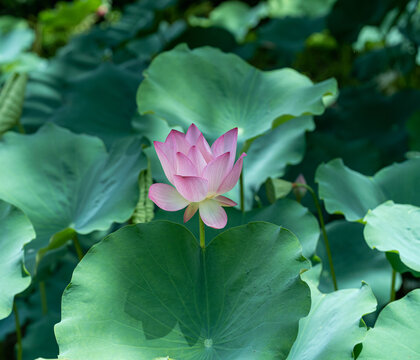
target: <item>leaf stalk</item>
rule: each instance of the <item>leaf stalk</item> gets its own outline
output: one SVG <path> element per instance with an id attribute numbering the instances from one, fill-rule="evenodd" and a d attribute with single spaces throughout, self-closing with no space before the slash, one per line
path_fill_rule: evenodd
<path id="1" fill-rule="evenodd" d="M 324 242 L 326 249 L 331 273 L 334 289 L 336 292 L 338 289 L 337 282 L 334 268 L 333 263 L 331 251 L 327 234 L 325 227 L 325 224 L 321 208 L 319 203 L 318 198 L 314 190 L 309 185 L 300 183 L 294 183 L 294 187 L 303 187 L 308 190 L 311 194 L 317 211 L 320 224 L 323 235 Z"/>

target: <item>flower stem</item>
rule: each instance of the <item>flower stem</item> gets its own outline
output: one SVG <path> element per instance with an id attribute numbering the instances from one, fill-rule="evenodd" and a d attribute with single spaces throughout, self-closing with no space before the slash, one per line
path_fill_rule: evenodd
<path id="1" fill-rule="evenodd" d="M 84 255 L 79 242 L 78 240 L 77 233 L 75 233 L 73 237 L 73 241 L 79 260 L 80 261 L 81 261 Z"/>
<path id="2" fill-rule="evenodd" d="M 396 296 L 395 286 L 396 284 L 396 272 L 393 268 L 392 270 L 392 274 L 391 289 L 390 302 L 393 302 L 395 300 Z"/>
<path id="3" fill-rule="evenodd" d="M 16 333 L 17 341 L 17 360 L 22 360 L 22 336 L 20 324 L 19 316 L 16 304 L 14 301 L 13 306 L 13 310 L 15 318 Z"/>
<path id="4" fill-rule="evenodd" d="M 40 281 L 39 283 L 40 295 L 41 299 L 42 311 L 43 315 L 46 315 L 48 312 L 48 307 L 46 291 L 45 283 L 44 281 Z"/>
<path id="5" fill-rule="evenodd" d="M 200 216 L 198 216 L 199 220 L 199 224 L 200 242 L 200 247 L 203 249 L 205 249 L 206 244 L 205 243 L 205 225 Z"/>
<path id="6" fill-rule="evenodd" d="M 337 282 L 334 268 L 332 258 L 331 251 L 327 234 L 325 227 L 324 219 L 322 213 L 322 212 L 317 196 L 315 192 L 309 185 L 300 183 L 295 183 L 294 186 L 297 187 L 303 187 L 307 189 L 311 194 L 314 201 L 315 206 L 316 206 L 319 219 L 326 249 L 332 278 L 334 289 L 335 291 L 338 290 Z"/>
<path id="7" fill-rule="evenodd" d="M 240 175 L 240 209 L 243 214 L 245 212 L 244 195 L 244 187 L 243 170 Z"/>

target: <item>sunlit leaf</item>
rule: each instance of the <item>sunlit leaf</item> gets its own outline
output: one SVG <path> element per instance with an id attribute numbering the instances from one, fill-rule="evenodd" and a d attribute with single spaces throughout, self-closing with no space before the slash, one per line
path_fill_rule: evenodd
<path id="1" fill-rule="evenodd" d="M 207 47 L 191 50 L 184 46 L 179 46 L 174 49 L 157 56 L 145 73 L 145 79 L 140 86 L 137 96 L 138 107 L 141 114 L 152 113 L 164 119 L 171 125 L 179 125 L 185 129 L 193 122 L 212 140 L 236 126 L 239 130 L 238 143 L 243 146 L 245 140 L 253 138 L 264 133 L 271 128 L 276 119 L 282 121 L 308 114 L 321 114 L 325 109 L 321 98 L 327 94 L 336 92 L 336 82 L 331 79 L 315 85 L 306 77 L 291 69 L 285 69 L 263 72 L 251 66 L 233 54 L 225 54 L 216 49 Z"/>
<path id="2" fill-rule="evenodd" d="M 123 358 L 127 360 L 143 358 L 202 359 L 262 359 L 285 358 L 296 336 L 299 318 L 306 315 L 309 309 L 309 288 L 300 280 L 299 272 L 310 264 L 301 256 L 299 243 L 291 233 L 273 224 L 258 222 L 231 229 L 219 235 L 202 252 L 194 236 L 184 226 L 164 221 L 125 227 L 109 236 L 88 253 L 74 272 L 73 278 L 63 297 L 62 322 L 55 327 L 61 358 L 79 358 L 100 359 Z"/>

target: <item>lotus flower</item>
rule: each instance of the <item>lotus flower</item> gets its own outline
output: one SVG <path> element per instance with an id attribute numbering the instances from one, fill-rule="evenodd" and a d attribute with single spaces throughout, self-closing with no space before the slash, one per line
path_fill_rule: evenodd
<path id="1" fill-rule="evenodd" d="M 193 123 L 185 134 L 173 129 L 164 142 L 154 141 L 155 149 L 167 178 L 173 186 L 161 183 L 151 185 L 149 192 L 149 198 L 159 207 L 167 211 L 177 211 L 186 207 L 184 215 L 184 222 L 186 222 L 199 210 L 200 217 L 207 226 L 219 229 L 225 227 L 227 223 L 227 214 L 223 208 L 237 205 L 233 200 L 221 195 L 231 190 L 236 185 L 242 169 L 244 152 L 235 163 L 238 129 L 234 128 L 218 138 L 210 147 L 202 134 Z"/>

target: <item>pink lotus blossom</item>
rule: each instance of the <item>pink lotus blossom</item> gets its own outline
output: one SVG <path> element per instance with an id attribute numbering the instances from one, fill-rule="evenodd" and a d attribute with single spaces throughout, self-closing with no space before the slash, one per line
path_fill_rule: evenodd
<path id="1" fill-rule="evenodd" d="M 210 147 L 202 134 L 193 123 L 185 134 L 173 129 L 164 142 L 154 141 L 155 149 L 167 178 L 173 186 L 162 183 L 152 184 L 149 190 L 149 198 L 158 206 L 167 211 L 177 211 L 186 207 L 184 215 L 184 222 L 188 221 L 198 210 L 201 218 L 206 225 L 218 229 L 225 227 L 227 222 L 227 214 L 223 208 L 237 205 L 233 200 L 221 195 L 231 190 L 236 185 L 242 169 L 244 152 L 235 163 L 238 129 L 234 128 L 218 138 Z"/>

